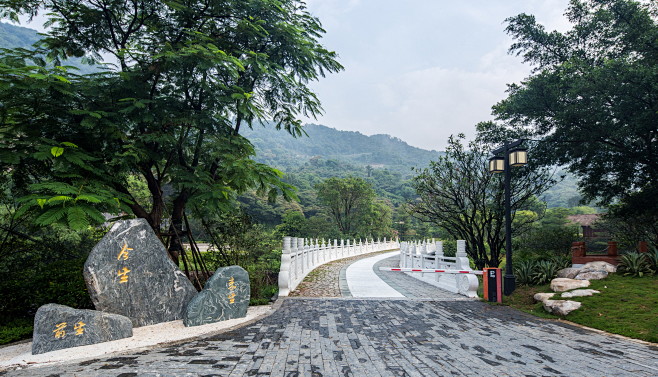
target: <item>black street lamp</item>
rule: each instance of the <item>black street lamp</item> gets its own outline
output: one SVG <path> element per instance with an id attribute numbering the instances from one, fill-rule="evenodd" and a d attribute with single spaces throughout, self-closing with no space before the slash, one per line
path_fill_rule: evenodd
<path id="1" fill-rule="evenodd" d="M 505 226 L 506 250 L 506 272 L 504 278 L 504 294 L 507 296 L 511 295 L 515 289 L 515 279 L 513 267 L 512 256 L 511 227 L 511 197 L 510 188 L 511 172 L 510 166 L 524 166 L 527 162 L 527 150 L 521 146 L 525 139 L 520 139 L 510 143 L 506 142 L 502 147 L 491 152 L 494 156 L 489 159 L 489 171 L 493 173 L 505 172 L 504 185 Z"/>

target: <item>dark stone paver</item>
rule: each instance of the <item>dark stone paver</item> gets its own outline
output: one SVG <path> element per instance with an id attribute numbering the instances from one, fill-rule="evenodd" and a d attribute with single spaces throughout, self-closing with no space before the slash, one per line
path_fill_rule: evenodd
<path id="1" fill-rule="evenodd" d="M 157 376 L 436 376 L 654 376 L 658 375 L 658 347 L 610 336 L 554 321 L 547 321 L 501 306 L 493 306 L 475 301 L 450 301 L 358 299 L 332 299 L 290 298 L 284 300 L 278 311 L 258 322 L 233 331 L 173 346 L 80 363 L 10 372 L 7 375 L 26 376 L 76 375 L 93 376 L 118 376 L 122 375 Z"/>
<path id="2" fill-rule="evenodd" d="M 658 376 L 658 346 L 609 335 L 556 321 L 545 320 L 502 306 L 493 306 L 447 292 L 402 273 L 378 271 L 378 266 L 396 266 L 397 256 L 380 262 L 374 267 L 379 276 L 407 297 L 403 299 L 304 298 L 289 298 L 280 302 L 280 307 L 271 315 L 250 325 L 225 333 L 175 345 L 71 364 L 7 372 L 12 376 L 324 376 L 633 376 Z M 336 278 L 323 274 L 318 281 L 330 284 L 332 293 L 337 293 Z M 305 291 L 320 295 L 328 293 L 325 289 L 308 286 Z M 335 264 L 331 269 L 335 275 L 340 271 Z"/>

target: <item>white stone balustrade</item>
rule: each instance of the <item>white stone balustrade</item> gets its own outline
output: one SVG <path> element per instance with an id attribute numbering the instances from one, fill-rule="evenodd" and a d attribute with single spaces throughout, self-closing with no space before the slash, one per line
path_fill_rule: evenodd
<path id="1" fill-rule="evenodd" d="M 321 265 L 335 260 L 375 252 L 400 249 L 399 241 L 375 240 L 358 241 L 342 240 L 324 241 L 292 237 L 284 237 L 281 261 L 281 266 L 278 278 L 279 290 L 279 296 L 288 296 L 312 270 Z"/>
<path id="2" fill-rule="evenodd" d="M 407 268 L 414 268 L 467 271 L 472 271 L 466 252 L 466 243 L 462 240 L 457 240 L 457 252 L 455 257 L 445 257 L 443 251 L 443 244 L 441 241 L 435 242 L 427 240 L 420 242 L 401 242 L 400 247 L 401 252 L 400 259 L 400 267 Z M 477 292 L 479 281 L 476 275 L 472 274 L 436 273 L 407 272 L 409 275 L 451 292 L 458 293 L 470 297 L 477 297 Z"/>

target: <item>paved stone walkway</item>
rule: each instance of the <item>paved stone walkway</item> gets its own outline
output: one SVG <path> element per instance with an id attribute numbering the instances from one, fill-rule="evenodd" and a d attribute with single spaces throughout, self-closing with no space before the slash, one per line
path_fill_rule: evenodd
<path id="1" fill-rule="evenodd" d="M 355 261 L 367 258 L 384 253 L 388 253 L 390 251 L 383 251 L 336 260 L 320 266 L 311 272 L 298 286 L 294 291 L 290 293 L 290 297 L 341 297 L 341 271 L 344 281 L 344 269 Z"/>
<path id="2" fill-rule="evenodd" d="M 637 342 L 584 329 L 555 321 L 543 320 L 503 306 L 493 306 L 474 300 L 450 300 L 446 297 L 417 299 L 423 289 L 406 286 L 406 299 L 290 298 L 278 301 L 279 308 L 272 315 L 254 323 L 229 332 L 167 347 L 129 353 L 116 357 L 58 366 L 9 372 L 11 376 L 288 376 L 596 376 L 658 376 L 658 346 Z M 400 286 L 413 283 L 398 273 L 388 279 Z M 395 263 L 385 259 L 382 263 Z"/>

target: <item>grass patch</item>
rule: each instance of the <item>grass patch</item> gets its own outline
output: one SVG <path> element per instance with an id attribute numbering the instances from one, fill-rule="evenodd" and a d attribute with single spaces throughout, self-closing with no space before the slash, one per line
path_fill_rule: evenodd
<path id="1" fill-rule="evenodd" d="M 589 288 L 602 292 L 589 297 L 577 297 L 568 299 L 582 303 L 581 308 L 570 313 L 565 319 L 572 322 L 608 332 L 651 342 L 658 343 L 658 276 L 630 277 L 625 277 L 618 274 L 612 274 L 605 280 L 592 280 Z M 534 303 L 533 294 L 541 292 L 551 292 L 548 285 L 529 287 L 523 286 L 516 289 L 513 295 L 503 297 L 503 304 L 543 318 L 562 318 L 547 313 L 540 303 Z M 559 294 L 555 294 L 554 299 L 560 299 Z"/>

